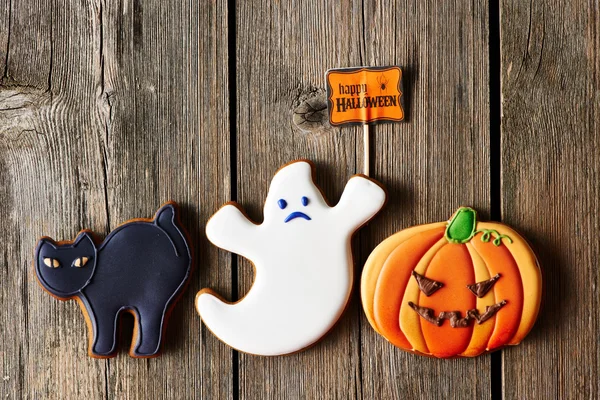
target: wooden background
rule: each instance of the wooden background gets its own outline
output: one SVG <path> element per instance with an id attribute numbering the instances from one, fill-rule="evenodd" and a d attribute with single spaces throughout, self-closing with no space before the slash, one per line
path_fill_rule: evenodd
<path id="1" fill-rule="evenodd" d="M 463 398 L 551 399 L 600 397 L 600 292 L 598 288 L 600 245 L 600 15 L 598 1 L 397 1 L 351 0 L 338 1 L 144 0 L 0 0 L 0 396 L 8 398 L 106 399 L 217 398 L 251 399 L 312 398 L 320 399 Z M 483 217 L 505 221 L 524 233 L 540 256 L 545 284 L 543 308 L 535 328 L 520 346 L 478 358 L 444 361 L 417 357 L 392 347 L 374 332 L 362 314 L 357 285 L 349 308 L 336 328 L 318 346 L 287 357 L 265 358 L 234 353 L 202 326 L 192 304 L 196 291 L 209 286 L 233 300 L 246 293 L 253 280 L 250 264 L 207 243 L 203 229 L 207 219 L 224 202 L 235 198 L 259 221 L 270 178 L 280 165 L 303 156 L 317 163 L 317 180 L 330 200 L 336 202 L 347 179 L 364 167 L 360 128 L 333 130 L 317 135 L 301 133 L 292 123 L 292 112 L 305 98 L 323 93 L 325 70 L 333 67 L 393 64 L 404 66 L 407 122 L 377 126 L 372 137 L 372 175 L 388 187 L 390 198 L 386 209 L 355 237 L 356 275 L 371 250 L 388 235 L 409 225 L 446 220 L 459 205 L 473 205 Z M 39 235 L 68 240 L 84 227 L 104 235 L 127 218 L 149 217 L 168 198 L 179 202 L 199 257 L 189 290 L 175 309 L 163 357 L 149 360 L 130 359 L 124 350 L 113 360 L 91 360 L 86 354 L 86 326 L 76 302 L 58 302 L 38 288 L 31 268 L 33 248 Z M 127 347 L 132 324 L 129 320 L 121 343 Z"/>

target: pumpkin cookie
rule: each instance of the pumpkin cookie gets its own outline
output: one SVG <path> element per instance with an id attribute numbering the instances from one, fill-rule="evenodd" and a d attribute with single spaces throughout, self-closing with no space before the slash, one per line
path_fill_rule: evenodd
<path id="1" fill-rule="evenodd" d="M 541 295 L 541 274 L 536 257 L 524 239 L 506 224 L 477 222 L 474 209 L 461 206 L 449 221 L 412 227 L 396 233 L 379 244 L 369 256 L 362 274 L 361 293 L 364 311 L 372 327 L 394 345 L 408 351 L 443 358 L 476 356 L 505 346 L 518 344 L 532 328 L 538 313 Z"/>

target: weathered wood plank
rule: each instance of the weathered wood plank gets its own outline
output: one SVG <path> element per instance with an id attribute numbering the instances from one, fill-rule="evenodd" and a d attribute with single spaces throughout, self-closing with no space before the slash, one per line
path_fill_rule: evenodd
<path id="1" fill-rule="evenodd" d="M 598 4 L 583 1 L 559 2 L 530 2 L 503 0 L 501 4 L 502 76 L 503 117 L 502 144 L 503 220 L 521 230 L 531 242 L 539 257 L 544 281 L 544 296 L 541 313 L 532 332 L 518 348 L 504 350 L 504 397 L 509 398 L 599 398 L 600 346 L 598 339 L 600 328 L 600 297 L 598 293 L 598 261 L 600 253 L 597 231 L 600 224 L 600 152 L 600 29 Z"/>
<path id="2" fill-rule="evenodd" d="M 231 290 L 230 256 L 208 246 L 202 229 L 208 216 L 230 196 L 227 74 L 226 15 L 225 1 L 207 5 L 192 1 L 181 4 L 104 1 L 62 4 L 54 1 L 13 2 L 1 19 L 13 21 L 1 27 L 0 42 L 4 47 L 0 96 L 0 215 L 3 225 L 0 256 L 1 276 L 0 318 L 2 363 L 0 367 L 2 394 L 12 398 L 115 398 L 232 397 L 231 351 L 203 331 L 193 306 L 194 293 L 202 286 L 215 287 L 225 294 Z M 39 289 L 31 269 L 32 251 L 38 237 L 44 233 L 58 239 L 71 239 L 80 228 L 90 228 L 102 235 L 129 218 L 149 216 L 168 198 L 181 204 L 184 223 L 189 229 L 196 255 L 196 270 L 188 291 L 172 314 L 164 355 L 155 360 L 133 360 L 123 351 L 113 360 L 91 360 L 87 355 L 86 327 L 80 311 L 74 302 L 58 302 Z M 128 347 L 132 324 L 124 324 L 122 347 Z M 206 265 L 220 266 L 208 272 Z"/>
<path id="3" fill-rule="evenodd" d="M 54 35 L 54 21 L 62 14 L 58 9 L 56 13 L 49 12 L 50 1 L 21 1 L 14 0 L 6 2 L 6 8 L 8 17 L 5 21 L 10 22 L 5 40 L 7 53 L 4 62 L 9 61 L 5 66 L 2 82 L 4 85 L 9 84 L 34 87 L 40 89 L 46 89 L 52 82 L 53 47 L 56 43 Z"/>
<path id="4" fill-rule="evenodd" d="M 107 151 L 107 187 L 111 229 L 124 220 L 138 216 L 151 216 L 162 202 L 171 199 L 182 205 L 183 223 L 189 228 L 192 244 L 196 251 L 195 272 L 187 292 L 175 308 L 168 331 L 168 339 L 163 356 L 150 360 L 134 360 L 122 353 L 109 362 L 108 393 L 110 398 L 154 399 L 165 398 L 232 398 L 232 351 L 202 328 L 194 307 L 194 296 L 201 287 L 214 287 L 226 295 L 231 289 L 231 256 L 209 245 L 204 234 L 205 221 L 221 204 L 229 199 L 230 181 L 227 55 L 227 19 L 226 2 L 145 2 L 136 0 L 131 2 L 110 1 L 103 5 L 102 22 L 103 30 L 104 90 L 110 105 L 109 120 L 106 133 Z"/>
<path id="5" fill-rule="evenodd" d="M 10 38 L 11 13 L 12 13 L 10 0 L 2 0 L 0 3 L 0 69 L 0 73 L 5 80 L 8 51 L 8 46 Z"/>
<path id="6" fill-rule="evenodd" d="M 405 67 L 405 93 L 407 104 L 407 121 L 399 124 L 377 125 L 371 139 L 374 176 L 388 186 L 389 202 L 380 216 L 361 232 L 360 266 L 374 247 L 392 233 L 413 225 L 447 220 L 460 205 L 471 205 L 478 210 L 482 219 L 489 218 L 490 192 L 488 18 L 488 3 L 455 1 L 432 4 L 425 2 L 396 1 L 393 5 L 376 2 L 366 2 L 364 12 L 365 55 L 361 61 L 366 65 L 400 65 Z M 490 398 L 490 355 L 472 359 L 438 360 L 412 355 L 395 348 L 373 330 L 361 311 L 361 366 L 362 394 L 364 398 Z M 358 164 L 362 165 L 362 143 L 357 144 Z"/>
<path id="7" fill-rule="evenodd" d="M 0 88 L 0 155 L 2 170 L 0 177 L 0 201 L 2 205 L 1 295 L 0 299 L 2 339 L 0 343 L 2 387 L 2 394 L 8 398 L 93 398 L 104 395 L 106 363 L 87 358 L 86 326 L 76 302 L 58 302 L 38 287 L 32 268 L 33 249 L 39 236 L 46 234 L 58 239 L 72 239 L 79 229 L 86 227 L 103 232 L 108 224 L 104 198 L 102 147 L 103 124 L 98 112 L 101 105 L 97 96 L 98 77 L 94 67 L 98 59 L 97 32 L 93 24 L 95 12 L 91 3 L 45 1 L 23 2 L 12 1 L 8 62 Z"/>
<path id="8" fill-rule="evenodd" d="M 255 221 L 262 221 L 262 209 L 272 175 L 281 165 L 298 158 L 307 158 L 315 161 L 317 168 L 317 182 L 323 189 L 327 198 L 336 203 L 348 178 L 356 172 L 355 153 L 356 141 L 354 130 L 336 131 L 316 136 L 307 136 L 292 127 L 292 111 L 304 96 L 324 86 L 324 72 L 329 67 L 357 64 L 359 60 L 359 24 L 353 22 L 351 30 L 337 22 L 351 20 L 360 3 L 342 4 L 335 2 L 312 2 L 300 6 L 268 1 L 251 3 L 237 2 L 237 131 L 238 199 Z M 357 398 L 360 394 L 358 325 L 357 320 L 358 301 L 355 297 L 339 323 L 320 343 L 305 351 L 289 356 L 269 358 L 239 354 L 239 378 L 240 398 L 248 399 L 285 398 Z M 239 297 L 246 294 L 253 280 L 253 270 L 250 263 L 240 257 L 239 276 Z"/>
<path id="9" fill-rule="evenodd" d="M 299 156 L 317 159 L 322 172 L 333 171 L 336 181 L 326 181 L 329 193 L 336 194 L 350 173 L 359 171 L 353 157 L 362 160 L 360 141 L 353 140 L 358 130 L 349 128 L 333 134 L 305 138 L 288 129 L 294 87 L 303 85 L 322 86 L 322 74 L 329 67 L 369 64 L 409 64 L 410 123 L 377 127 L 374 138 L 375 176 L 390 188 L 390 202 L 386 211 L 359 235 L 361 244 L 359 266 L 377 242 L 396 230 L 416 223 L 447 219 L 459 204 L 471 204 L 487 214 L 489 199 L 487 5 L 450 4 L 432 9 L 397 3 L 391 14 L 370 4 L 363 10 L 361 4 L 325 5 L 317 3 L 293 9 L 284 9 L 277 5 L 238 7 L 238 89 L 238 132 L 239 198 L 249 207 L 251 215 L 258 219 L 271 174 L 281 164 Z M 469 392 L 476 397 L 489 397 L 489 358 L 443 362 L 415 357 L 394 349 L 374 333 L 363 318 L 360 341 L 356 337 L 359 319 L 358 299 L 356 295 L 342 322 L 322 343 L 305 352 L 285 358 L 265 359 L 240 355 L 240 394 L 249 398 L 266 391 L 271 397 L 300 395 L 309 398 L 338 397 L 390 397 L 412 393 L 417 397 L 427 387 L 433 396 L 450 393 L 460 397 Z M 242 262 L 240 294 L 245 293 L 252 279 L 251 269 Z M 262 47 L 255 48 L 257 27 L 261 27 Z M 467 389 L 454 383 L 472 377 Z M 246 180 L 258 177 L 264 185 L 248 184 Z M 410 35 L 390 36 L 388 32 L 414 32 Z M 450 107 L 452 112 L 439 114 L 443 107 Z M 338 149 L 344 139 L 346 150 Z M 399 52 L 397 43 L 404 43 Z M 433 381 L 431 370 L 437 374 Z"/>

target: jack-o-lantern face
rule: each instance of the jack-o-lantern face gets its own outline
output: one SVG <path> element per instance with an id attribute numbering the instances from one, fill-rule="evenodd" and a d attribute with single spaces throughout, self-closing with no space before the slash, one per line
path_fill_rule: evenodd
<path id="1" fill-rule="evenodd" d="M 477 308 L 466 311 L 466 317 L 461 318 L 460 311 L 441 311 L 437 317 L 433 309 L 418 305 L 409 300 L 408 305 L 423 318 L 429 322 L 440 327 L 445 319 L 449 319 L 451 327 L 455 328 L 459 327 L 461 328 L 468 327 L 471 320 L 475 320 L 481 324 L 489 319 L 508 302 L 501 300 L 500 302 L 486 307 L 485 313 L 480 314 Z M 412 275 L 416 280 L 422 293 L 428 297 L 437 291 L 443 284 L 419 274 L 413 270 Z M 474 295 L 481 298 L 492 288 L 494 283 L 500 278 L 500 274 L 496 274 L 495 276 L 485 281 L 466 286 Z"/>
<path id="2" fill-rule="evenodd" d="M 386 239 L 371 253 L 363 271 L 361 290 L 364 310 L 371 325 L 390 342 L 403 349 L 437 357 L 474 356 L 511 344 L 518 344 L 531 329 L 538 312 L 541 292 L 541 276 L 535 255 L 521 236 L 506 225 L 495 223 L 477 223 L 474 210 L 462 206 L 448 223 L 438 223 L 408 228 Z"/>

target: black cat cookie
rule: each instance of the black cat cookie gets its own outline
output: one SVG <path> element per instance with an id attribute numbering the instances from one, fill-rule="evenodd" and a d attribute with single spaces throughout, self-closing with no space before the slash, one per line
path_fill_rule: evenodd
<path id="1" fill-rule="evenodd" d="M 136 320 L 129 354 L 133 357 L 142 358 L 154 357 L 160 354 L 169 314 L 190 277 L 192 262 L 191 252 L 185 232 L 179 221 L 175 203 L 166 203 L 156 213 L 153 219 L 135 219 L 126 222 L 114 230 L 100 243 L 94 240 L 92 231 L 81 231 L 75 240 L 57 242 L 47 237 L 40 238 L 36 248 L 34 265 L 36 276 L 41 286 L 52 295 L 61 300 L 76 299 L 80 305 L 88 326 L 89 337 L 88 354 L 95 358 L 106 358 L 115 356 L 117 351 L 117 328 L 121 312 L 130 312 Z"/>

